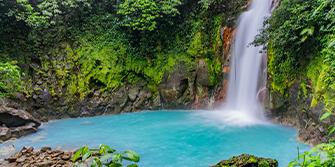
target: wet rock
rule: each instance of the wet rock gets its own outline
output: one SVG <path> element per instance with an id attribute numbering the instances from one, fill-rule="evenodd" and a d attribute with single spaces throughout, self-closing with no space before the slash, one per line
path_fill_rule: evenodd
<path id="1" fill-rule="evenodd" d="M 71 154 L 69 153 L 63 153 L 65 154 L 61 156 L 61 159 L 66 161 L 70 159 L 71 158 Z"/>
<path id="2" fill-rule="evenodd" d="M 26 157 L 21 157 L 17 159 L 16 158 L 16 162 L 21 163 L 25 161 L 26 159 Z"/>
<path id="3" fill-rule="evenodd" d="M 8 127 L 16 127 L 23 126 L 30 123 L 34 123 L 34 127 L 37 128 L 41 124 L 39 120 L 36 119 L 27 112 L 26 111 L 12 108 L 3 106 L 0 106 L 0 124 L 4 124 Z"/>
<path id="4" fill-rule="evenodd" d="M 8 146 L 4 146 L 0 147 L 0 162 L 4 160 L 4 159 L 9 157 L 15 154 L 16 151 L 14 145 L 6 145 Z M 9 161 L 14 162 L 16 161 L 17 157 L 12 157 L 12 159 L 9 159 Z"/>
<path id="5" fill-rule="evenodd" d="M 10 157 L 6 159 L 9 163 L 16 162 L 17 158 L 18 157 Z"/>
<path id="6" fill-rule="evenodd" d="M 194 83 L 195 77 L 195 67 L 190 67 L 186 66 L 184 62 L 179 62 L 175 67 L 174 71 L 172 72 L 166 72 L 163 77 L 162 83 L 159 86 L 159 91 L 161 99 L 161 101 L 166 108 L 185 108 L 190 107 L 192 102 L 193 102 L 194 96 L 194 91 L 193 93 L 194 88 L 192 84 Z"/>
<path id="7" fill-rule="evenodd" d="M 9 128 L 11 129 L 11 137 L 18 138 L 22 136 L 24 136 L 28 134 L 33 133 L 37 131 L 36 124 L 32 123 L 30 123 L 26 125 L 13 128 Z"/>
<path id="8" fill-rule="evenodd" d="M 24 147 L 21 151 L 23 153 L 32 153 L 34 149 L 33 147 L 27 147 L 29 148 Z"/>
<path id="9" fill-rule="evenodd" d="M 135 101 L 135 100 L 137 97 L 139 93 L 139 88 L 135 87 L 136 88 L 131 88 L 128 93 L 128 96 L 131 101 Z"/>
<path id="10" fill-rule="evenodd" d="M 51 150 L 51 147 L 42 147 L 40 151 L 42 152 L 46 152 Z"/>
<path id="11" fill-rule="evenodd" d="M 36 167 L 48 167 L 54 164 L 54 162 L 52 161 L 44 161 L 40 163 L 36 163 L 36 165 L 35 163 Z"/>
<path id="12" fill-rule="evenodd" d="M 273 159 L 267 158 L 262 158 L 251 155 L 245 154 L 243 154 L 239 156 L 235 156 L 227 160 L 224 160 L 213 166 L 211 167 L 232 167 L 230 166 L 237 167 L 278 167 L 278 161 Z"/>
<path id="13" fill-rule="evenodd" d="M 209 84 L 209 76 L 208 65 L 205 60 L 199 60 L 197 67 L 196 74 L 196 83 L 202 86 L 208 86 Z"/>
<path id="14" fill-rule="evenodd" d="M 72 153 L 73 152 L 66 152 L 59 150 L 53 150 L 52 151 L 50 147 L 45 147 L 40 150 L 35 151 L 32 147 L 28 147 L 28 148 L 24 147 L 21 151 L 10 157 L 4 160 L 7 160 L 2 164 L 5 164 L 5 166 L 22 166 L 41 167 L 62 166 L 68 166 L 68 167 L 72 166 L 72 162 L 70 160 Z"/>
<path id="15" fill-rule="evenodd" d="M 12 138 L 18 138 L 25 135 L 36 132 L 38 127 L 41 125 L 40 121 L 35 118 L 27 112 L 23 110 L 16 109 L 11 107 L 4 106 L 0 106 L 0 125 L 2 125 L 0 128 L 0 142 L 2 142 L 8 140 Z"/>
<path id="16" fill-rule="evenodd" d="M 0 141 L 5 141 L 11 138 L 11 132 L 9 128 L 5 127 L 0 127 Z"/>
<path id="17" fill-rule="evenodd" d="M 282 95 L 274 90 L 270 90 L 270 103 L 267 107 L 268 115 L 272 117 L 273 121 L 284 125 L 296 127 L 298 130 L 298 138 L 302 141 L 308 143 L 312 145 L 316 145 L 322 143 L 335 139 L 335 134 L 328 135 L 327 127 L 331 126 L 335 121 L 335 117 L 331 117 L 325 121 L 320 121 L 320 118 L 323 113 L 324 105 L 321 100 L 318 104 L 313 107 L 311 107 L 313 91 L 312 85 L 309 82 L 306 91 L 306 95 L 303 94 L 299 82 L 295 82 L 290 88 L 287 96 Z"/>
<path id="18" fill-rule="evenodd" d="M 61 151 L 57 150 L 58 151 L 53 151 L 51 155 L 51 157 L 58 157 L 60 155 L 64 153 L 65 152 Z"/>

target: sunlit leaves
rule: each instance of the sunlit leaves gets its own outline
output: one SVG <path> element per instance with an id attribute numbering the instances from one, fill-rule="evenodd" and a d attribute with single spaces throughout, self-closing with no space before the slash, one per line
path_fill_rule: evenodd
<path id="1" fill-rule="evenodd" d="M 180 13 L 177 8 L 181 4 L 181 0 L 167 0 L 163 1 L 155 0 L 124 0 L 118 7 L 117 14 L 121 16 L 121 19 L 124 27 L 129 27 L 134 30 L 143 30 L 152 31 L 156 29 L 158 24 L 158 19 L 166 16 L 167 15 L 174 16 Z"/>
<path id="2" fill-rule="evenodd" d="M 315 147 L 311 150 L 302 154 L 299 154 L 297 158 L 293 161 L 289 163 L 288 167 L 328 167 L 335 166 L 335 143 L 330 143 L 328 144 L 321 144 Z"/>
<path id="3" fill-rule="evenodd" d="M 291 83 L 295 83 L 308 78 L 311 83 L 313 102 L 310 107 L 314 107 L 320 103 L 324 104 L 324 109 L 325 113 L 320 117 L 322 121 L 326 121 L 334 115 L 335 107 L 335 48 L 334 50 L 335 42 L 335 0 L 315 0 L 311 1 L 291 0 L 282 0 L 281 4 L 274 12 L 271 18 L 267 21 L 268 27 L 263 33 L 261 41 L 265 43 L 269 42 L 268 48 L 269 52 L 269 72 L 272 89 L 277 90 L 282 93 L 287 93 Z"/>
<path id="4" fill-rule="evenodd" d="M 133 163 L 127 166 L 130 167 L 135 167 L 139 166 L 135 163 L 138 163 L 140 159 L 139 155 L 135 152 L 130 150 L 128 150 L 122 153 L 117 152 L 109 146 L 104 144 L 100 144 L 99 149 L 90 149 L 86 146 L 83 147 L 77 150 L 73 155 L 71 160 L 74 162 L 76 167 L 89 165 L 92 167 L 104 167 L 102 166 L 111 167 L 122 167 L 124 163 L 122 162 L 126 161 L 131 162 Z"/>
<path id="5" fill-rule="evenodd" d="M 139 156 L 136 152 L 129 150 L 128 150 L 124 152 L 123 155 L 123 159 L 127 159 L 127 160 L 135 162 L 139 162 L 140 161 L 140 157 Z"/>
<path id="6" fill-rule="evenodd" d="M 0 97 L 6 97 L 11 95 L 14 93 L 21 91 L 22 89 L 21 73 L 19 67 L 10 63 L 1 63 L 0 61 Z"/>

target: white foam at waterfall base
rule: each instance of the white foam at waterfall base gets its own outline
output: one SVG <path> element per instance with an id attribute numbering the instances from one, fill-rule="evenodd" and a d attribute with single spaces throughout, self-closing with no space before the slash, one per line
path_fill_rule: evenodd
<path id="1" fill-rule="evenodd" d="M 215 119 L 219 119 L 229 125 L 243 126 L 259 124 L 263 124 L 266 122 L 266 118 L 264 114 L 263 107 L 258 99 L 257 94 L 261 86 L 260 81 L 262 71 L 261 67 L 263 54 L 261 53 L 263 46 L 256 46 L 251 45 L 257 35 L 263 27 L 265 18 L 270 15 L 272 0 L 253 0 L 247 11 L 240 15 L 237 30 L 232 49 L 230 66 L 231 68 L 229 76 L 227 98 L 224 104 L 217 111 L 207 116 Z"/>

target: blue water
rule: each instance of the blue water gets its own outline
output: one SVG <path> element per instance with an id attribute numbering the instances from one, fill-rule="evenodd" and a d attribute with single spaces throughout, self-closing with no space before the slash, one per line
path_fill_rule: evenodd
<path id="1" fill-rule="evenodd" d="M 195 112 L 175 111 L 161 111 L 157 112 L 145 112 L 87 118 L 67 119 L 54 121 L 44 124 L 37 133 L 3 144 L 1 145 L 14 144 L 16 148 L 20 148 L 24 146 L 33 146 L 39 148 L 43 146 L 50 146 L 70 150 L 77 148 L 83 145 L 97 146 L 102 143 L 108 144 L 119 150 L 133 149 L 141 155 L 140 166 L 147 167 L 205 167 L 215 164 L 221 160 L 243 153 L 247 153 L 265 157 L 271 157 L 277 159 L 281 166 L 286 166 L 288 162 L 296 157 L 297 153 L 297 146 L 302 151 L 307 150 L 309 146 L 296 142 L 296 130 L 289 128 L 276 125 L 261 125 L 249 127 L 230 127 L 218 122 L 208 120 Z"/>

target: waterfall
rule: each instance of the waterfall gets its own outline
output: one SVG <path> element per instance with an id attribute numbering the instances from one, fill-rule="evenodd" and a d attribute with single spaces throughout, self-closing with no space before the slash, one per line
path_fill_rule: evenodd
<path id="1" fill-rule="evenodd" d="M 253 0 L 247 11 L 241 14 L 239 20 L 236 34 L 232 48 L 230 70 L 227 97 L 223 106 L 219 109 L 220 117 L 226 124 L 244 125 L 248 125 L 262 123 L 266 121 L 264 114 L 263 107 L 258 98 L 258 93 L 261 86 L 261 82 L 260 80 L 263 70 L 261 67 L 264 54 L 261 53 L 262 49 L 262 46 L 256 47 L 250 44 L 255 40 L 256 35 L 260 33 L 260 31 L 263 27 L 264 20 L 270 15 L 271 12 L 272 0 Z"/>
<path id="2" fill-rule="evenodd" d="M 242 124 L 253 124 L 265 121 L 265 118 L 263 108 L 257 97 L 260 86 L 260 80 L 262 71 L 261 67 L 262 59 L 262 46 L 256 46 L 251 45 L 257 35 L 263 27 L 263 23 L 266 17 L 270 16 L 272 1 L 270 0 L 253 0 L 247 11 L 240 16 L 237 31 L 233 45 L 232 56 L 230 64 L 231 69 L 229 77 L 228 92 L 226 101 L 220 112 L 223 112 L 223 118 L 227 123 Z"/>

